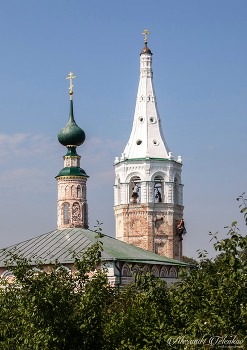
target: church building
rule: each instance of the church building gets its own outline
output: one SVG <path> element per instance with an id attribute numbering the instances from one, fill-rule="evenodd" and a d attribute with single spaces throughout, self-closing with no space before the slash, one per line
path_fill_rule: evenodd
<path id="1" fill-rule="evenodd" d="M 132 130 L 129 140 L 120 158 L 116 157 L 115 162 L 114 208 L 116 220 L 116 238 L 125 242 L 164 256 L 182 261 L 182 234 L 178 227 L 183 217 L 183 186 L 181 178 L 182 162 L 181 155 L 176 161 L 165 140 L 161 124 L 161 120 L 158 110 L 153 82 L 152 53 L 147 44 L 147 36 L 149 32 L 145 29 L 145 46 L 140 54 L 140 78 Z"/>
<path id="2" fill-rule="evenodd" d="M 137 273 L 141 269 L 152 272 L 155 276 L 165 280 L 169 284 L 177 281 L 179 268 L 184 267 L 189 269 L 190 265 L 182 262 L 182 248 L 180 236 L 176 236 L 176 226 L 182 217 L 182 212 L 181 157 L 175 161 L 165 142 L 161 127 L 152 81 L 152 54 L 145 41 L 145 47 L 141 53 L 141 74 L 135 114 L 133 128 L 129 141 L 120 160 L 115 160 L 116 181 L 115 190 L 116 239 L 105 234 L 100 239 L 103 245 L 101 261 L 107 264 L 109 282 L 119 288 L 133 280 L 133 272 Z M 77 152 L 77 148 L 83 144 L 86 137 L 85 133 L 76 123 L 73 111 L 73 100 L 72 81 L 75 77 L 71 71 L 66 79 L 70 79 L 70 96 L 69 119 L 66 125 L 58 132 L 58 140 L 66 149 L 66 153 L 63 158 L 64 166 L 56 177 L 58 188 L 57 215 L 57 229 L 6 248 L 0 251 L 0 277 L 13 278 L 12 272 L 7 270 L 4 263 L 6 256 L 9 252 L 14 252 L 30 260 L 35 268 L 35 263 L 37 258 L 44 263 L 44 267 L 52 266 L 56 260 L 68 269 L 72 269 L 74 261 L 73 254 L 81 254 L 97 240 L 95 231 L 89 230 L 87 196 L 87 182 L 89 177 L 80 164 L 80 156 Z"/>

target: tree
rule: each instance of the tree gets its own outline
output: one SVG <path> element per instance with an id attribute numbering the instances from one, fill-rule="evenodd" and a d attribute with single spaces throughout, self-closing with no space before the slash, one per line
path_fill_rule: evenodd
<path id="1" fill-rule="evenodd" d="M 15 283 L 10 283 L 6 280 L 2 282 L 2 287 L 0 291 L 1 308 L 0 315 L 0 349 L 48 349 L 101 349 L 103 332 L 102 313 L 114 294 L 114 289 L 109 286 L 105 268 L 95 271 L 92 279 L 89 274 L 101 263 L 101 253 L 102 247 L 99 241 L 89 248 L 80 256 L 75 256 L 74 272 L 70 272 L 57 262 L 45 269 L 40 261 L 36 261 L 34 270 L 31 261 L 14 254 L 9 254 L 6 266 L 13 271 L 15 278 Z"/>
<path id="2" fill-rule="evenodd" d="M 116 298 L 109 311 L 109 319 L 105 329 L 110 345 L 105 344 L 105 349 L 164 349 L 181 349 L 188 344 L 190 349 L 198 349 L 198 347 L 209 348 L 227 345 L 232 341 L 232 346 L 247 346 L 247 265 L 242 252 L 246 251 L 247 243 L 247 237 L 240 235 L 235 222 L 229 227 L 228 238 L 219 241 L 216 235 L 212 235 L 215 250 L 221 253 L 221 258 L 208 259 L 206 251 L 199 252 L 200 261 L 197 269 L 191 270 L 189 274 L 185 270 L 180 273 L 181 280 L 168 289 L 166 285 L 161 283 L 150 274 L 136 276 L 136 282 L 127 288 Z M 241 210 L 244 214 L 246 206 L 242 205 Z M 242 198 L 243 204 L 247 202 Z M 112 344 L 116 346 L 111 348 Z"/>
<path id="3" fill-rule="evenodd" d="M 0 349 L 40 349 L 44 350 L 63 349 L 141 350 L 182 349 L 189 344 L 189 349 L 207 349 L 227 345 L 232 341 L 232 347 L 242 345 L 247 349 L 247 263 L 246 259 L 247 237 L 240 235 L 235 221 L 228 229 L 228 237 L 219 241 L 217 234 L 212 235 L 215 250 L 220 254 L 215 258 L 209 259 L 205 250 L 199 253 L 200 261 L 197 268 L 188 271 L 182 270 L 180 274 L 180 281 L 168 288 L 166 284 L 149 272 L 136 275 L 135 282 L 125 288 L 120 292 L 109 286 L 105 268 L 98 270 L 90 278 L 90 272 L 100 265 L 102 246 L 99 240 L 80 256 L 75 256 L 74 273 L 70 273 L 57 262 L 47 271 L 42 266 L 41 262 L 37 262 L 39 270 L 34 270 L 31 262 L 12 253 L 8 258 L 7 267 L 12 269 L 15 275 L 15 285 L 3 280 L 0 292 Z M 246 222 L 246 200 L 243 196 L 239 197 L 240 208 Z M 102 234 L 99 229 L 98 239 Z"/>
<path id="4" fill-rule="evenodd" d="M 198 265 L 198 261 L 196 259 L 185 256 L 181 257 L 183 258 L 183 262 L 193 265 L 197 266 Z"/>

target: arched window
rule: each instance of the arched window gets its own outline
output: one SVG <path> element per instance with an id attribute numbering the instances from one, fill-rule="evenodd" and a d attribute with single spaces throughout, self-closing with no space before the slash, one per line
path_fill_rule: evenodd
<path id="1" fill-rule="evenodd" d="M 134 278 L 134 275 L 136 275 L 140 274 L 140 269 L 138 265 L 135 265 L 131 270 L 131 274 Z"/>
<path id="2" fill-rule="evenodd" d="M 130 276 L 131 272 L 130 271 L 129 265 L 126 263 L 125 262 L 122 268 L 122 275 L 123 277 L 127 277 Z"/>
<path id="3" fill-rule="evenodd" d="M 144 273 L 150 272 L 150 269 L 148 265 L 144 265 L 144 266 L 142 270 L 143 274 Z"/>
<path id="4" fill-rule="evenodd" d="M 64 224 L 69 224 L 69 206 L 66 202 L 64 205 L 63 211 L 64 219 Z"/>
<path id="5" fill-rule="evenodd" d="M 81 196 L 81 188 L 79 185 L 77 188 L 77 198 L 80 198 Z"/>
<path id="6" fill-rule="evenodd" d="M 12 271 L 10 270 L 6 270 L 2 273 L 1 277 L 7 279 L 13 279 L 14 277 L 14 275 Z"/>
<path id="7" fill-rule="evenodd" d="M 173 267 L 171 267 L 169 273 L 169 277 L 171 277 L 176 278 L 177 276 L 177 270 Z"/>
<path id="8" fill-rule="evenodd" d="M 158 267 L 154 265 L 151 270 L 151 271 L 155 277 L 159 277 L 159 268 Z"/>
<path id="9" fill-rule="evenodd" d="M 168 271 L 166 267 L 164 266 L 163 266 L 160 271 L 160 277 L 163 278 L 168 277 Z"/>

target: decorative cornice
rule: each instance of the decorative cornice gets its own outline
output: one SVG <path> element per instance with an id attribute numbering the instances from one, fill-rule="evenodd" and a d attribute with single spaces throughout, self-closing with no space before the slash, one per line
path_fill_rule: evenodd
<path id="1" fill-rule="evenodd" d="M 68 158 L 77 158 L 81 159 L 81 156 L 64 156 L 63 159 Z"/>
<path id="2" fill-rule="evenodd" d="M 88 177 L 82 176 L 74 176 L 70 175 L 68 176 L 62 176 L 56 177 L 57 180 L 62 179 L 72 179 L 70 178 L 75 179 L 86 179 L 87 181 Z"/>
<path id="3" fill-rule="evenodd" d="M 128 162 L 133 161 L 151 161 L 149 160 L 154 161 L 167 161 L 172 162 L 177 164 L 182 165 L 182 163 L 179 163 L 173 159 L 163 158 L 155 158 L 149 157 L 151 158 L 130 158 L 129 160 L 129 158 L 122 160 L 121 159 L 118 163 L 114 164 L 114 166 L 119 164 L 120 163 Z"/>

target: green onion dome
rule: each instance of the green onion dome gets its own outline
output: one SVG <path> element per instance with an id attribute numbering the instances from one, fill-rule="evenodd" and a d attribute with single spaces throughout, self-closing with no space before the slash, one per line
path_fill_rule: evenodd
<path id="1" fill-rule="evenodd" d="M 85 133 L 76 123 L 73 114 L 73 100 L 70 100 L 70 111 L 68 123 L 65 126 L 65 127 L 60 130 L 58 134 L 58 140 L 62 145 L 67 146 L 79 146 L 83 144 L 85 140 Z"/>

